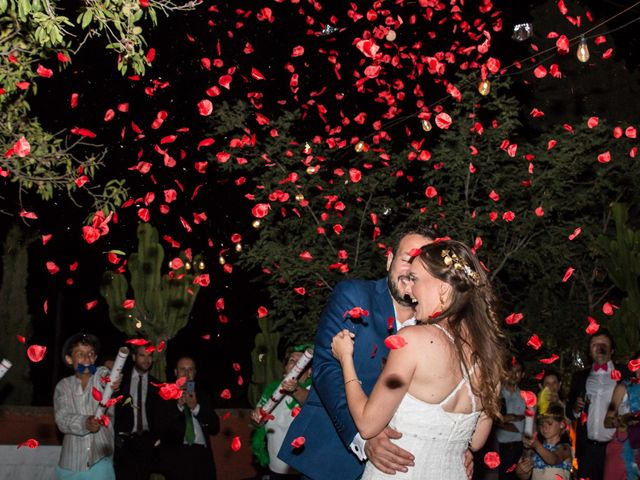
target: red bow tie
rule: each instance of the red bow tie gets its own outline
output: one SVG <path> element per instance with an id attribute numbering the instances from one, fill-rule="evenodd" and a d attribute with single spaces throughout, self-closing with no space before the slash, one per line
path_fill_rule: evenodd
<path id="1" fill-rule="evenodd" d="M 600 370 L 602 370 L 605 372 L 609 371 L 608 370 L 608 364 L 606 363 L 600 364 L 594 363 L 593 366 L 593 370 L 596 372 Z"/>

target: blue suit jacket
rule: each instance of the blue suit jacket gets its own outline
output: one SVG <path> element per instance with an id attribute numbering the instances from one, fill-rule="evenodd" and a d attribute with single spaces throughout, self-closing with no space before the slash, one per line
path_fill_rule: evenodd
<path id="1" fill-rule="evenodd" d="M 383 341 L 390 333 L 387 325 L 392 324 L 391 332 L 395 332 L 395 313 L 386 278 L 375 281 L 349 280 L 341 282 L 337 285 L 320 319 L 316 337 L 313 364 L 313 383 L 306 402 L 289 429 L 278 456 L 285 462 L 312 479 L 340 479 L 349 480 L 359 478 L 363 472 L 364 466 L 349 447 L 353 439 L 358 432 L 348 409 L 341 366 L 331 353 L 331 341 L 338 332 L 345 328 L 355 332 L 354 361 L 356 371 L 366 394 L 370 394 L 382 370 L 382 359 L 389 355 Z M 368 311 L 369 315 L 360 319 L 352 319 L 345 313 L 356 306 Z M 290 445 L 294 439 L 301 436 L 305 438 L 305 445 L 297 450 Z"/>

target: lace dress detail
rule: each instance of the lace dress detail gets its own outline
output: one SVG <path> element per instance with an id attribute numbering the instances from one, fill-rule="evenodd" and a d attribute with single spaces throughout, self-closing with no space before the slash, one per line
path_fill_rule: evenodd
<path id="1" fill-rule="evenodd" d="M 413 454 L 415 458 L 415 467 L 409 467 L 408 473 L 398 472 L 394 475 L 387 475 L 376 468 L 371 462 L 367 462 L 362 480 L 386 479 L 457 480 L 467 480 L 464 465 L 464 455 L 469 445 L 480 414 L 477 410 L 476 399 L 472 392 L 468 376 L 462 367 L 463 378 L 448 396 L 438 404 L 430 404 L 414 397 L 410 394 L 406 393 L 391 421 L 388 425 L 402 433 L 402 437 L 392 442 Z M 472 407 L 472 413 L 454 413 L 445 411 L 444 406 L 457 395 L 463 386 L 466 386 Z M 433 324 L 447 335 L 453 343 L 453 338 L 444 327 Z M 473 375 L 473 367 L 468 374 Z"/>

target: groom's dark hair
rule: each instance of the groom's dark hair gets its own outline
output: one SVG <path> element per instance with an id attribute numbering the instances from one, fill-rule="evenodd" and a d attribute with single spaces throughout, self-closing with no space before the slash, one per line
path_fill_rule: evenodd
<path id="1" fill-rule="evenodd" d="M 419 225 L 417 226 L 407 226 L 403 227 L 395 233 L 392 247 L 392 251 L 395 257 L 396 256 L 400 243 L 405 236 L 412 235 L 418 235 L 423 236 L 435 240 L 438 236 L 434 229 L 426 225 Z"/>

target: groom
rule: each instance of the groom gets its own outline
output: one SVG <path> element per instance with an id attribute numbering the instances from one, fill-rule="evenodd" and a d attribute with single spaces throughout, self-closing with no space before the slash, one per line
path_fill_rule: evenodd
<path id="1" fill-rule="evenodd" d="M 347 280 L 337 284 L 318 324 L 313 363 L 313 383 L 307 401 L 289 429 L 278 457 L 312 480 L 329 479 L 353 480 L 361 476 L 367 459 L 383 472 L 393 474 L 397 471 L 405 472 L 413 466 L 413 455 L 390 442 L 389 438 L 400 438 L 402 434 L 388 427 L 376 437 L 363 441 L 348 410 L 341 367 L 331 354 L 331 342 L 334 335 L 346 327 L 356 334 L 354 361 L 359 379 L 366 394 L 369 396 L 382 369 L 382 360 L 388 356 L 389 351 L 383 341 L 401 327 L 415 324 L 413 307 L 400 291 L 399 280 L 409 273 L 411 252 L 435 240 L 435 233 L 425 226 L 402 231 L 387 258 L 387 277 L 375 281 Z M 296 449 L 291 445 L 293 440 L 301 436 L 305 438 L 304 446 Z M 358 315 L 357 306 L 369 313 Z"/>

